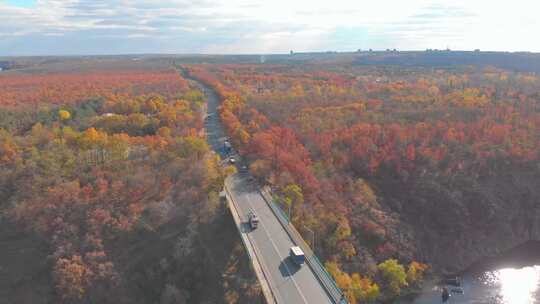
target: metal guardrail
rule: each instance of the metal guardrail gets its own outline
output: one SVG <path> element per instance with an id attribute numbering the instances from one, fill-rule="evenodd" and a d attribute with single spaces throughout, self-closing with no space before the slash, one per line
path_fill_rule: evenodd
<path id="1" fill-rule="evenodd" d="M 273 198 L 269 192 L 264 190 L 260 190 L 260 193 L 291 238 L 295 244 L 301 248 L 306 256 L 306 260 L 320 282 L 336 304 L 349 304 L 343 293 L 336 283 L 332 276 L 328 273 L 326 269 L 297 230 L 290 222 L 287 215 L 283 211 L 275 202 Z"/>
<path id="2" fill-rule="evenodd" d="M 269 288 L 268 288 L 272 299 L 267 299 L 269 304 L 273 303 L 275 304 L 279 303 L 275 294 L 272 287 L 271 281 L 268 277 L 267 273 L 269 273 L 264 264 L 259 259 L 258 255 L 260 255 L 256 247 L 250 244 L 246 244 L 246 240 L 241 235 L 241 239 L 243 244 L 246 249 L 251 248 L 253 249 L 253 256 L 251 255 L 250 250 L 246 250 L 248 254 L 248 256 L 251 261 L 255 261 L 261 267 L 261 271 L 263 276 L 267 283 Z M 236 203 L 227 187 L 227 180 L 224 183 L 224 190 L 227 196 L 230 200 L 231 207 L 234 208 L 234 212 L 240 217 Z M 250 242 L 249 238 L 246 234 L 247 241 Z M 238 233 L 242 234 L 241 228 Z"/>
<path id="3" fill-rule="evenodd" d="M 300 234 L 293 225 L 289 222 L 288 218 L 282 210 L 275 204 L 271 195 L 263 190 L 259 189 L 261 195 L 286 231 L 289 236 L 296 245 L 302 248 L 306 257 L 307 264 L 311 267 L 316 276 L 332 299 L 335 304 L 348 304 L 348 302 L 344 296 L 343 292 L 340 290 L 332 276 L 328 273 L 323 265 L 310 248 L 305 242 Z M 238 215 L 236 204 L 229 191 L 227 185 L 227 180 L 224 184 L 224 189 Z M 185 78 L 190 78 L 203 85 L 201 87 L 208 87 L 199 81 L 185 74 L 189 73 L 185 69 L 180 69 L 181 73 L 187 77 Z M 269 285 L 270 285 L 270 280 L 268 280 L 263 264 L 259 262 L 261 266 L 263 274 Z M 255 257 L 253 257 L 247 252 L 250 259 L 256 258 L 258 262 L 257 254 L 255 246 L 251 246 L 254 248 L 254 253 Z M 273 299 L 277 304 L 276 296 L 270 287 Z M 242 237 L 245 247 L 247 245 Z"/>

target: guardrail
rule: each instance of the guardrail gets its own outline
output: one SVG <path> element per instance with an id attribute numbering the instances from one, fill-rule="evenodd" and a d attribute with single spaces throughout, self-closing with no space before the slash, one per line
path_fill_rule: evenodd
<path id="1" fill-rule="evenodd" d="M 331 275 L 327 272 L 325 268 L 310 248 L 305 242 L 300 234 L 293 225 L 289 222 L 288 218 L 282 210 L 275 204 L 271 195 L 263 190 L 259 189 L 259 191 L 263 198 L 277 218 L 291 239 L 297 246 L 301 247 L 305 254 L 307 263 L 323 286 L 328 294 L 332 299 L 335 304 L 349 304 L 344 295 L 343 293 L 339 288 Z M 236 205 L 227 187 L 227 179 L 224 184 L 224 189 L 236 213 L 238 214 Z M 263 264 L 259 262 L 255 246 L 252 246 L 254 251 L 255 258 L 261 266 L 262 272 L 269 285 L 270 285 L 270 280 L 268 280 Z M 203 88 L 208 88 L 208 87 L 192 77 L 187 76 L 188 71 L 184 69 L 180 69 L 182 74 L 191 79 L 201 84 Z M 271 288 L 270 289 L 274 302 L 277 302 L 276 297 Z M 248 248 L 243 237 L 241 237 L 244 245 Z M 248 255 L 252 260 L 252 258 L 248 249 Z"/>
<path id="2" fill-rule="evenodd" d="M 287 215 L 282 210 L 275 202 L 271 194 L 266 190 L 259 190 L 261 195 L 286 231 L 295 244 L 301 248 L 306 256 L 307 263 L 311 268 L 316 276 L 332 299 L 337 304 L 348 304 L 348 302 L 340 288 L 339 288 L 331 275 L 327 271 L 323 265 L 297 230 L 290 222 Z"/>
<path id="3" fill-rule="evenodd" d="M 253 267 L 254 262 L 258 264 L 260 268 L 265 281 L 260 283 L 266 299 L 268 304 L 279 304 L 273 290 L 271 282 L 267 276 L 268 270 L 265 268 L 264 263 L 259 262 L 258 251 L 256 246 L 252 246 L 248 236 L 246 234 L 245 238 L 239 225 L 239 230 L 241 238 L 243 244 L 246 249 L 249 258 Z M 241 225 L 240 214 L 233 198 L 227 187 L 227 183 L 225 180 L 224 186 L 224 190 L 229 202 L 230 208 L 233 208 L 232 212 L 236 213 L 238 220 L 238 224 Z M 254 265 L 256 275 L 258 271 Z M 268 286 L 268 288 L 265 287 L 265 282 Z M 251 253 L 250 247 L 253 251 Z M 250 244 L 246 243 L 249 242 Z"/>

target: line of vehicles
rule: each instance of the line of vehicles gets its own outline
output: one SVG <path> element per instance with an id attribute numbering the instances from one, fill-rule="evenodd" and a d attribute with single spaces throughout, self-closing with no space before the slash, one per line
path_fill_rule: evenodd
<path id="1" fill-rule="evenodd" d="M 302 249 L 298 246 L 294 246 L 290 248 L 289 255 L 290 259 L 298 266 L 302 266 L 305 262 L 305 255 Z M 254 230 L 258 228 L 260 220 L 258 216 L 252 211 L 251 210 L 248 214 L 248 224 L 251 230 Z"/>
<path id="2" fill-rule="evenodd" d="M 302 266 L 305 262 L 305 255 L 302 249 L 298 246 L 294 246 L 290 248 L 289 253 L 290 260 L 294 262 L 298 266 Z M 223 151 L 226 156 L 228 156 L 228 160 L 229 164 L 233 165 L 237 165 L 238 161 L 236 157 L 232 155 L 233 151 L 232 147 L 228 139 L 225 139 L 223 146 Z M 260 220 L 260 218 L 256 215 L 254 211 L 250 211 L 247 216 L 248 220 L 247 222 L 249 226 L 252 231 L 258 228 Z M 242 164 L 240 170 L 246 172 L 247 172 L 247 165 Z"/>

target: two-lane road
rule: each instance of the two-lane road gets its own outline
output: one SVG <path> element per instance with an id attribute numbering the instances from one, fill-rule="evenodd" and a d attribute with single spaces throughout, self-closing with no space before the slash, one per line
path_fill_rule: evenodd
<path id="1" fill-rule="evenodd" d="M 247 223 L 243 226 L 242 233 L 247 233 L 250 240 L 255 247 L 259 256 L 259 261 L 264 264 L 263 268 L 267 273 L 270 285 L 279 303 L 299 303 L 306 304 L 333 303 L 313 272 L 307 263 L 300 267 L 294 264 L 288 257 L 290 248 L 295 245 L 259 192 L 255 185 L 249 183 L 247 179 L 240 173 L 227 180 L 227 187 L 239 211 L 241 217 L 247 222 L 247 216 L 250 211 L 256 212 L 260 219 L 259 227 L 251 231 Z"/>
<path id="2" fill-rule="evenodd" d="M 226 187 L 235 204 L 241 219 L 244 223 L 239 228 L 240 233 L 246 234 L 252 245 L 270 286 L 271 290 L 279 304 L 323 304 L 334 303 L 325 290 L 310 267 L 306 264 L 300 267 L 296 266 L 288 258 L 290 248 L 295 245 L 266 202 L 260 194 L 256 186 L 248 181 L 247 173 L 239 173 L 228 179 Z M 215 92 L 193 78 L 207 98 L 207 116 L 205 122 L 205 126 L 207 134 L 207 140 L 214 150 L 224 158 L 222 149 L 225 138 L 225 133 L 218 114 L 219 99 Z M 260 217 L 260 223 L 258 228 L 252 231 L 247 224 L 247 216 L 250 211 L 254 211 Z"/>

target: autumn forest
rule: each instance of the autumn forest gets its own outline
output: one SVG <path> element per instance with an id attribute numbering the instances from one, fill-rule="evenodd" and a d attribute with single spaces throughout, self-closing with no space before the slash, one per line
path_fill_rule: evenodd
<path id="1" fill-rule="evenodd" d="M 193 78 L 214 90 L 220 98 L 219 117 L 233 146 L 245 160 L 258 185 L 270 186 L 275 201 L 287 214 L 351 303 L 390 303 L 418 292 L 426 278 L 462 270 L 488 255 L 502 252 L 528 239 L 536 228 L 540 183 L 540 78 L 534 73 L 509 70 L 487 65 L 440 66 L 362 65 L 357 62 L 257 63 L 200 64 L 174 59 L 134 62 L 116 59 L 88 68 L 87 64 L 72 62 L 0 72 L 0 246 L 1 260 L 15 260 L 26 247 L 41 252 L 38 256 L 18 257 L 29 261 L 27 274 L 20 274 L 25 267 L 16 263 L 0 271 L 15 279 L 0 285 L 0 294 L 17 303 L 262 303 L 260 288 L 250 268 L 230 215 L 218 199 L 226 176 L 231 172 L 207 143 L 205 129 L 206 97 Z M 28 242 L 21 244 L 9 241 L 12 234 L 24 237 Z"/>
<path id="2" fill-rule="evenodd" d="M 250 161 L 250 170 L 261 182 L 270 184 L 285 211 L 291 206 L 292 219 L 308 240 L 312 230 L 317 236 L 315 251 L 326 260 L 326 266 L 351 303 L 380 300 L 388 301 L 414 290 L 427 272 L 456 271 L 482 257 L 485 244 L 508 236 L 504 222 L 523 214 L 523 210 L 517 214 L 513 194 L 519 193 L 519 205 L 532 208 L 538 200 L 540 135 L 540 79 L 529 73 L 517 73 L 492 67 L 466 67 L 440 68 L 332 65 L 244 65 L 188 66 L 191 73 L 215 89 L 222 98 L 220 116 L 234 143 Z"/>
<path id="3" fill-rule="evenodd" d="M 201 92 L 169 65 L 125 67 L 101 68 L 90 70 L 0 74 L 0 205 L 5 223 L 2 230 L 19 229 L 31 235 L 46 253 L 43 257 L 29 257 L 33 264 L 44 263 L 46 279 L 40 281 L 34 268 L 27 278 L 20 273 L 22 268 L 8 267 L 7 294 L 10 303 L 146 303 L 158 300 L 162 303 L 193 303 L 217 297 L 221 301 L 228 297 L 239 299 L 257 298 L 256 283 L 251 283 L 253 291 L 242 292 L 242 297 L 235 294 L 243 289 L 209 271 L 204 266 L 210 258 L 206 253 L 217 250 L 199 246 L 211 229 L 224 229 L 217 202 L 224 176 L 216 156 L 210 153 L 202 128 L 205 100 Z M 237 273 L 237 261 L 243 256 L 238 243 L 230 242 L 231 262 L 225 257 L 216 258 L 223 268 L 211 270 Z M 18 244 L 3 242 L 7 249 L 2 259 L 9 259 Z M 217 294 L 201 293 L 214 280 Z M 228 295 L 227 285 L 235 292 Z M 232 235 L 221 235 L 226 239 Z"/>

